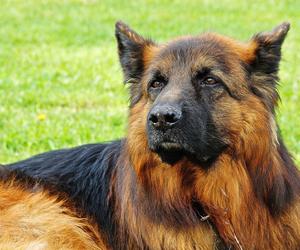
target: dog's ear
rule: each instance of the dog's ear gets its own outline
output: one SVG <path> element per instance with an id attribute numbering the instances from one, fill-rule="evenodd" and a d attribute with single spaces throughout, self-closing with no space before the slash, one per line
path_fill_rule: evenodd
<path id="1" fill-rule="evenodd" d="M 250 64 L 250 67 L 252 75 L 252 81 L 253 83 L 251 87 L 253 92 L 259 96 L 264 98 L 264 100 L 272 110 L 278 99 L 278 95 L 276 87 L 278 80 L 278 75 L 279 65 L 281 58 L 281 48 L 290 27 L 290 23 L 284 22 L 276 27 L 272 30 L 268 32 L 262 32 L 257 34 L 252 38 L 251 43 L 254 48 L 254 55 L 253 59 Z"/>
<path id="2" fill-rule="evenodd" d="M 141 88 L 139 84 L 144 71 L 146 65 L 145 56 L 146 50 L 155 45 L 151 40 L 144 38 L 131 29 L 131 28 L 122 22 L 118 21 L 115 26 L 115 33 L 118 45 L 118 50 L 120 62 L 123 70 L 125 83 L 130 83 L 131 101 L 132 104 L 136 103 L 139 99 L 141 95 Z"/>
<path id="3" fill-rule="evenodd" d="M 252 38 L 253 42 L 257 44 L 256 51 L 255 60 L 253 64 L 254 69 L 266 74 L 272 74 L 278 72 L 279 63 L 281 58 L 281 47 L 290 28 L 290 23 L 284 22 L 273 29 L 272 31 L 259 33 Z"/>

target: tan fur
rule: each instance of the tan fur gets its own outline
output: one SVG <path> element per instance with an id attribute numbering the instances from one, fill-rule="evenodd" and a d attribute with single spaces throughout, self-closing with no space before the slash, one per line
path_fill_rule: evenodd
<path id="1" fill-rule="evenodd" d="M 46 191 L 39 190 L 37 186 L 35 191 L 29 191 L 23 188 L 21 184 L 12 180 L 5 183 L 0 183 L 0 250 L 6 250 L 17 249 L 21 250 L 63 249 L 67 250 L 72 249 L 86 249 L 93 250 L 106 249 L 102 243 L 96 229 L 86 219 L 80 218 L 72 211 L 66 207 L 66 203 L 54 196 L 50 196 Z"/>
<path id="2" fill-rule="evenodd" d="M 129 134 L 128 138 L 129 150 L 132 162 L 143 186 L 149 187 L 148 191 L 157 199 L 164 201 L 171 206 L 176 206 L 183 211 L 194 195 L 205 206 L 205 210 L 215 224 L 220 234 L 227 244 L 231 245 L 238 249 L 291 249 L 295 250 L 300 248 L 300 198 L 278 217 L 273 217 L 266 206 L 257 198 L 254 192 L 249 172 L 255 172 L 258 166 L 262 172 L 267 167 L 258 164 L 268 160 L 262 158 L 267 156 L 275 161 L 279 161 L 272 139 L 274 134 L 273 127 L 269 127 L 269 115 L 262 103 L 258 102 L 256 98 L 250 98 L 237 109 L 239 113 L 235 114 L 236 119 L 232 119 L 232 124 L 228 124 L 232 129 L 234 137 L 234 130 L 243 137 L 236 139 L 237 148 L 231 150 L 241 153 L 238 158 L 232 158 L 230 151 L 223 154 L 209 171 L 205 171 L 198 167 L 194 167 L 188 162 L 184 160 L 171 167 L 161 163 L 157 156 L 148 150 L 143 124 L 147 111 L 146 100 L 142 100 L 131 110 Z M 177 249 L 193 249 L 194 241 L 200 249 L 213 249 L 215 238 L 214 233 L 208 225 L 204 223 L 191 228 L 185 227 L 173 234 L 173 228 L 166 228 L 161 225 L 155 225 L 139 214 L 134 213 L 129 197 L 123 197 L 123 223 L 132 230 L 132 234 L 136 235 L 144 240 L 155 249 L 164 242 L 166 248 L 173 246 L 167 244 L 166 238 L 171 242 L 176 242 Z M 271 171 L 269 179 L 271 185 L 277 175 L 285 175 L 281 162 L 277 162 Z M 187 188 L 183 185 L 185 180 L 195 184 L 191 187 Z M 125 180 L 123 181 L 129 183 L 133 180 Z M 252 165 L 246 166 L 246 161 Z M 254 123 L 260 126 L 254 127 Z M 256 107 L 251 109 L 246 107 Z"/>
<path id="3" fill-rule="evenodd" d="M 130 185 L 136 181 L 132 175 L 132 170 L 126 163 L 127 168 L 123 169 L 122 176 L 122 182 L 116 188 L 119 194 L 118 199 L 121 216 L 120 217 L 120 237 L 126 237 L 122 235 L 125 231 L 130 233 L 131 237 L 142 245 L 145 243 L 151 249 L 171 249 L 186 250 L 201 249 L 205 250 L 216 249 L 219 240 L 216 234 L 204 214 L 203 222 L 199 222 L 195 215 L 190 213 L 188 207 L 192 197 L 192 190 L 181 188 L 182 183 L 185 176 L 182 176 L 180 172 L 185 168 L 180 164 L 171 171 L 167 166 L 157 165 L 150 169 L 144 173 L 149 178 L 141 178 L 142 185 L 138 182 L 135 187 L 140 193 L 135 201 L 131 198 L 129 189 Z M 153 197 L 153 201 L 161 204 L 167 204 L 166 207 L 176 208 L 184 217 L 182 220 L 183 226 L 177 227 L 173 225 L 168 225 L 161 221 L 154 221 L 148 218 L 143 212 L 147 205 L 143 203 L 144 196 L 142 187 L 146 187 L 148 192 L 147 196 Z M 162 205 L 162 209 L 167 209 Z M 151 178 L 151 183 L 148 182 Z M 126 249 L 133 249 L 129 247 Z"/>
<path id="4" fill-rule="evenodd" d="M 248 43 L 242 43 L 228 37 L 224 36 L 214 33 L 207 33 L 208 39 L 210 38 L 220 43 L 220 44 L 224 44 L 227 47 L 233 52 L 242 60 L 248 63 L 251 63 L 255 58 L 255 52 L 258 46 L 256 42 L 251 41 Z"/>
<path id="5" fill-rule="evenodd" d="M 201 222 L 193 215 L 189 214 L 190 211 L 186 211 L 185 221 L 186 225 L 178 228 L 170 225 L 149 220 L 142 212 L 143 206 L 142 202 L 137 204 L 138 208 L 134 207 L 135 205 L 130 194 L 129 186 L 137 180 L 136 189 L 139 190 L 146 188 L 149 196 L 152 196 L 155 201 L 159 203 L 164 203 L 171 207 L 177 207 L 178 211 L 184 214 L 191 201 L 194 190 L 187 187 L 183 187 L 183 182 L 190 178 L 194 171 L 193 166 L 190 166 L 191 172 L 188 172 L 184 175 L 181 174 L 189 167 L 190 163 L 180 164 L 171 168 L 166 164 L 161 163 L 160 159 L 153 153 L 149 151 L 145 135 L 144 120 L 147 113 L 147 108 L 146 100 L 142 99 L 136 106 L 131 109 L 129 120 L 130 125 L 128 137 L 128 141 L 125 158 L 120 160 L 125 166 L 117 177 L 122 182 L 116 185 L 116 193 L 121 194 L 118 196 L 119 208 L 121 213 L 120 220 L 121 224 L 120 231 L 121 238 L 124 231 L 129 231 L 133 238 L 139 242 L 145 242 L 152 250 L 161 249 L 176 249 L 181 250 L 204 249 L 202 250 L 216 249 L 218 242 L 217 236 L 210 224 L 208 223 L 207 218 L 203 218 L 203 222 Z M 131 162 L 134 162 L 135 170 L 139 178 L 138 180 L 134 179 L 134 175 L 127 158 L 127 154 L 131 156 Z M 142 194 L 138 199 L 142 198 Z"/>
<path id="6" fill-rule="evenodd" d="M 245 97 L 241 102 L 221 99 L 218 113 L 214 118 L 217 123 L 228 126 L 231 132 L 227 139 L 233 146 L 223 153 L 209 170 L 205 170 L 198 166 L 193 166 L 184 159 L 171 167 L 162 163 L 158 157 L 148 149 L 145 125 L 147 115 L 151 106 L 146 93 L 141 99 L 130 111 L 127 150 L 134 168 L 137 175 L 137 190 L 142 186 L 155 199 L 168 206 L 176 207 L 182 211 L 196 198 L 203 206 L 215 225 L 220 235 L 228 245 L 232 245 L 236 249 L 290 249 L 295 250 L 300 248 L 300 202 L 299 197 L 282 213 L 276 216 L 272 215 L 266 205 L 255 194 L 251 176 L 258 175 L 266 175 L 266 186 L 269 187 L 276 183 L 276 176 L 288 176 L 276 148 L 278 144 L 276 131 L 277 127 L 273 116 L 259 98 L 248 92 L 246 86 L 232 86 Z M 130 228 L 130 232 L 139 239 L 156 249 L 163 245 L 167 249 L 172 249 L 172 243 L 176 242 L 177 249 L 213 249 L 215 239 L 213 230 L 204 223 L 195 223 L 192 217 L 186 218 L 187 223 L 194 226 L 179 228 L 174 235 L 174 229 L 160 224 L 153 224 L 135 210 L 130 195 L 125 195 L 120 200 L 120 207 L 123 209 L 121 219 L 124 228 Z M 227 46 L 229 50 L 234 52 L 233 55 L 248 63 L 254 59 L 254 54 L 258 45 L 254 42 L 242 44 L 215 34 L 207 34 L 209 39 L 213 39 Z M 230 65 L 233 77 L 241 82 L 246 82 L 244 73 L 233 58 Z M 133 171 L 125 168 L 125 176 L 124 185 L 135 182 Z M 151 53 L 147 53 L 147 66 L 156 62 L 151 62 L 150 55 L 155 59 L 155 53 L 159 53 L 159 48 L 155 48 Z M 162 67 L 167 67 L 171 60 L 166 59 Z M 188 183 L 194 183 L 188 187 L 183 184 L 188 177 Z M 130 193 L 127 189 L 122 195 Z M 146 80 L 147 74 L 144 78 L 144 89 Z M 268 168 L 271 161 L 272 169 Z M 262 192 L 261 196 L 268 195 Z"/>
<path id="7" fill-rule="evenodd" d="M 234 161 L 228 156 L 223 155 L 216 164 L 216 170 L 208 174 L 200 173 L 197 178 L 197 184 L 196 189 L 198 192 L 198 196 L 201 201 L 206 204 L 207 212 L 213 217 L 219 231 L 223 238 L 228 243 L 233 245 L 237 249 L 299 249 L 300 237 L 300 211 L 299 200 L 294 204 L 278 218 L 271 216 L 268 210 L 255 196 L 252 187 L 251 181 L 245 169 L 243 162 L 238 161 Z"/>

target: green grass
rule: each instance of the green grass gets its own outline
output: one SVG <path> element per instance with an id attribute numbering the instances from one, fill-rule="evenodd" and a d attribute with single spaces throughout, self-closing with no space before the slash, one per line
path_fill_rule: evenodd
<path id="1" fill-rule="evenodd" d="M 246 41 L 256 32 L 270 29 L 285 19 L 292 23 L 292 28 L 283 48 L 284 61 L 281 66 L 281 83 L 280 92 L 282 99 L 278 112 L 278 120 L 286 143 L 299 164 L 300 162 L 300 52 L 300 1 L 251 1 L 251 5 L 239 0 L 210 1 L 139 1 L 48 0 L 0 0 L 0 162 L 4 163 L 18 160 L 40 152 L 58 148 L 74 146 L 85 143 L 111 140 L 125 135 L 128 100 L 127 90 L 122 83 L 121 71 L 118 61 L 114 36 L 114 24 L 116 20 L 121 19 L 128 23 L 143 35 L 152 37 L 158 41 L 165 41 L 178 35 L 199 33 L 203 31 L 212 30 Z"/>

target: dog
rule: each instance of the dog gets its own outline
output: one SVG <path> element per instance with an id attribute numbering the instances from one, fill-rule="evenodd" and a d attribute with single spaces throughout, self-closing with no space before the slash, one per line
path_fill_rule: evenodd
<path id="1" fill-rule="evenodd" d="M 72 205 L 67 198 L 60 197 L 50 192 L 51 188 L 39 182 L 16 171 L 12 172 L 5 168 L 0 166 L 0 250 L 17 249 L 39 250 L 48 249 L 75 249 L 98 250 L 105 249 L 102 242 L 96 226 L 92 222 L 76 213 Z"/>
<path id="2" fill-rule="evenodd" d="M 290 27 L 289 23 L 283 23 L 268 32 L 258 33 L 245 43 L 214 33 L 180 37 L 161 45 L 144 38 L 122 22 L 116 22 L 116 31 L 119 57 L 125 81 L 129 85 L 130 101 L 127 137 L 110 143 L 85 145 L 74 148 L 47 152 L 7 166 L 10 171 L 19 171 L 23 174 L 42 181 L 54 187 L 57 193 L 63 193 L 87 216 L 95 220 L 107 249 L 296 249 L 300 249 L 300 175 L 281 137 L 275 117 L 275 111 L 279 97 L 277 89 L 281 47 Z"/>

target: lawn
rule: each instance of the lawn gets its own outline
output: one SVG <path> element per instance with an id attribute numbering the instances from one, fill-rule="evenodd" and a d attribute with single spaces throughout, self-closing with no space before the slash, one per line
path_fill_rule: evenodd
<path id="1" fill-rule="evenodd" d="M 278 119 L 284 139 L 299 164 L 300 160 L 300 37 L 300 1 L 250 1 L 251 5 L 243 1 L 234 0 L 214 1 L 144 1 L 98 0 L 0 0 L 0 162 L 5 163 L 15 161 L 43 151 L 93 142 L 107 141 L 125 136 L 128 99 L 127 91 L 122 82 L 122 75 L 118 61 L 114 36 L 114 24 L 116 20 L 121 19 L 128 23 L 142 34 L 162 42 L 179 35 L 188 34 L 197 34 L 203 31 L 212 30 L 246 41 L 256 32 L 269 29 L 281 22 L 287 20 L 291 22 L 292 27 L 283 48 L 283 60 L 280 73 L 281 81 L 280 92 L 282 101 L 278 110 Z"/>

